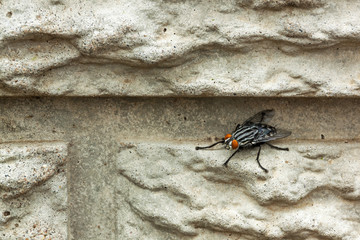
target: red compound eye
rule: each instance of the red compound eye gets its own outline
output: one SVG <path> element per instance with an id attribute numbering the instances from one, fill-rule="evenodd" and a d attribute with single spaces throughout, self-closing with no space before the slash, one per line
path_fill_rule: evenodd
<path id="1" fill-rule="evenodd" d="M 230 134 L 226 134 L 226 136 L 224 138 L 225 140 L 231 138 L 232 135 Z"/>
<path id="2" fill-rule="evenodd" d="M 232 147 L 232 149 L 236 149 L 238 146 L 239 145 L 237 140 L 233 140 L 231 145 Z"/>

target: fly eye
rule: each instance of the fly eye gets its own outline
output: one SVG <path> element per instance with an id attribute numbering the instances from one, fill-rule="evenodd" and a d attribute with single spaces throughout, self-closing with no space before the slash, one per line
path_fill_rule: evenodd
<path id="1" fill-rule="evenodd" d="M 224 138 L 225 140 L 231 138 L 232 135 L 230 134 L 226 134 L 226 136 Z"/>
<path id="2" fill-rule="evenodd" d="M 236 149 L 238 146 L 239 145 L 237 140 L 233 140 L 231 145 L 232 149 Z"/>

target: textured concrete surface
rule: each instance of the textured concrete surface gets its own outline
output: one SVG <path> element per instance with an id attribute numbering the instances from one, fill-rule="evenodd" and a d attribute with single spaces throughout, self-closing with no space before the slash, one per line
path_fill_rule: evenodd
<path id="1" fill-rule="evenodd" d="M 272 98 L 125 98 L 1 98 L 0 103 L 0 140 L 6 142 L 20 139 L 24 141 L 45 140 L 60 140 L 68 142 L 67 181 L 68 203 L 67 207 L 68 235 L 71 239 L 230 239 L 354 239 L 359 229 L 359 180 L 357 171 L 359 162 L 359 117 L 360 99 Z M 277 146 L 290 147 L 290 152 L 280 152 L 265 146 L 261 154 L 261 163 L 270 170 L 267 175 L 255 164 L 256 150 L 249 150 L 237 155 L 229 164 L 228 170 L 220 166 L 230 154 L 229 150 L 196 151 L 194 147 L 212 143 L 218 137 L 222 137 L 240 123 L 259 110 L 273 108 L 277 112 L 271 124 L 293 131 L 290 137 L 277 142 Z M 134 148 L 128 148 L 128 144 L 133 144 Z"/>
<path id="2" fill-rule="evenodd" d="M 75 1 L 63 0 L 0 1 L 0 239 L 231 239 L 360 240 L 359 174 L 360 104 L 360 5 L 359 1 L 289 0 L 170 1 L 142 0 Z M 275 109 L 276 113 L 271 125 L 292 131 L 292 135 L 276 144 L 291 147 L 288 153 L 264 147 L 260 157 L 263 165 L 270 170 L 267 175 L 256 165 L 256 149 L 241 152 L 231 161 L 227 169 L 220 165 L 231 155 L 228 150 L 195 151 L 195 146 L 210 144 L 233 130 L 236 125 L 263 109 Z"/>
<path id="3" fill-rule="evenodd" d="M 2 0 L 0 4 L 0 95 L 5 96 L 41 95 L 82 96 L 277 96 L 359 96 L 360 63 L 359 58 L 360 24 L 358 20 L 360 3 L 356 1 L 289 0 L 277 1 L 260 0 L 252 1 L 141 1 L 82 1 L 50 0 L 18 1 Z"/>
<path id="4" fill-rule="evenodd" d="M 123 178 L 119 178 L 118 187 L 119 200 L 127 202 L 120 211 L 118 222 L 121 233 L 118 239 L 137 239 L 147 235 L 151 239 L 165 239 L 170 231 L 175 239 L 181 239 L 187 236 L 192 236 L 196 239 L 204 239 L 204 234 L 210 236 L 213 232 L 217 232 L 212 239 L 293 239 L 357 239 L 360 235 L 360 174 L 358 170 L 360 166 L 360 144 L 339 142 L 295 142 L 285 143 L 290 149 L 289 153 L 264 147 L 260 158 L 263 165 L 269 169 L 268 175 L 260 169 L 255 161 L 257 150 L 245 150 L 234 157 L 227 168 L 222 164 L 230 154 L 227 150 L 211 150 L 195 152 L 193 144 L 149 143 L 129 144 L 124 146 L 118 157 L 118 169 Z M 160 230 L 165 229 L 166 234 L 151 229 L 155 228 Z M 130 208 L 133 214 L 122 214 Z"/>
<path id="5" fill-rule="evenodd" d="M 67 239 L 67 216 L 67 185 L 65 168 L 63 166 L 67 159 L 67 145 L 60 142 L 13 142 L 0 144 L 0 239 Z"/>

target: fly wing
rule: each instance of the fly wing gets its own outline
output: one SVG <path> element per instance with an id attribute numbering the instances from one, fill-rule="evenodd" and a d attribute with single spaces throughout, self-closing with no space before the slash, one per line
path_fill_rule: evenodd
<path id="1" fill-rule="evenodd" d="M 277 133 L 276 136 L 275 134 L 276 139 L 283 138 L 290 136 L 292 132 L 287 130 L 281 129 L 276 129 Z"/>
<path id="2" fill-rule="evenodd" d="M 282 129 L 276 129 L 276 134 L 275 134 L 272 136 L 267 135 L 262 138 L 257 139 L 258 142 L 266 142 L 278 139 L 284 138 L 289 136 L 290 134 L 291 136 L 291 131 L 289 131 Z"/>
<path id="3" fill-rule="evenodd" d="M 264 110 L 260 112 L 259 112 L 245 121 L 242 125 L 247 125 L 257 123 L 265 123 L 265 124 L 269 122 L 273 117 L 275 115 L 275 111 L 272 109 L 268 109 L 270 110 Z"/>

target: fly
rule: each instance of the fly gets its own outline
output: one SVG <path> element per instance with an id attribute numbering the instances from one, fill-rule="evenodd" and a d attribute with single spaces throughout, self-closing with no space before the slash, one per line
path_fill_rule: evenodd
<path id="1" fill-rule="evenodd" d="M 264 110 L 256 114 L 250 118 L 246 120 L 243 124 L 238 124 L 235 129 L 231 134 L 226 134 L 224 138 L 220 141 L 213 144 L 209 146 L 203 147 L 196 147 L 196 150 L 205 149 L 210 148 L 220 143 L 225 144 L 225 149 L 232 149 L 236 150 L 226 161 L 223 165 L 227 167 L 228 163 L 233 156 L 241 150 L 246 148 L 259 147 L 257 155 L 256 160 L 260 168 L 267 173 L 269 171 L 261 165 L 259 159 L 260 154 L 261 150 L 261 145 L 265 144 L 275 149 L 280 150 L 289 151 L 289 148 L 283 148 L 275 146 L 269 143 L 270 141 L 287 137 L 292 133 L 286 130 L 278 129 L 274 127 L 267 124 L 275 115 L 275 111 L 271 109 L 272 110 Z"/>

